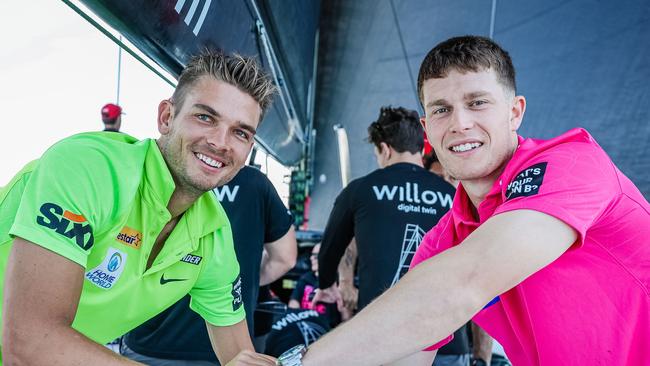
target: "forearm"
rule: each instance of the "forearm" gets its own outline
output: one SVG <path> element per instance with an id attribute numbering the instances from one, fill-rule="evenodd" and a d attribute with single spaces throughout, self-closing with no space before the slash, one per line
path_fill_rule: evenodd
<path id="1" fill-rule="evenodd" d="M 342 283 L 346 285 L 352 285 L 354 281 L 354 273 L 355 265 L 357 257 L 357 245 L 355 240 L 352 240 L 350 244 L 346 249 L 343 257 L 340 262 L 338 267 L 339 281 L 340 285 Z"/>
<path id="2" fill-rule="evenodd" d="M 270 255 L 264 250 L 262 258 L 260 274 L 260 286 L 264 286 L 273 282 L 279 278 L 292 268 L 295 264 L 295 258 L 293 261 L 288 258 L 278 257 L 274 257 Z"/>
<path id="3" fill-rule="evenodd" d="M 3 336 L 2 357 L 6 365 L 133 365 L 137 364 L 116 354 L 103 346 L 94 342 L 71 327 L 75 316 L 83 282 L 83 268 L 77 264 L 46 249 L 22 238 L 15 238 L 5 274 L 5 284 L 3 300 L 4 317 L 2 327 Z"/>
<path id="4" fill-rule="evenodd" d="M 507 291 L 556 259 L 574 243 L 577 237 L 575 230 L 552 216 L 528 210 L 519 210 L 500 214 L 490 219 L 458 245 L 448 249 L 421 263 L 392 288 L 347 323 L 339 327 L 312 346 L 313 352 L 307 353 L 306 366 L 338 364 L 373 365 L 388 362 L 402 358 L 441 340 L 466 322 L 493 298 Z M 522 243 L 522 236 L 527 240 Z"/>
<path id="5" fill-rule="evenodd" d="M 437 351 L 420 351 L 401 359 L 392 362 L 384 365 L 387 366 L 431 366 L 436 355 Z"/>
<path id="6" fill-rule="evenodd" d="M 457 258 L 451 258 L 453 248 L 422 264 L 409 273 L 395 286 L 345 324 L 337 328 L 310 347 L 304 362 L 305 366 L 340 364 L 375 365 L 394 361 L 419 351 L 443 339 L 457 329 L 485 304 L 489 295 L 472 287 L 470 263 L 460 263 Z M 338 352 L 330 352 L 334 348 Z M 461 256 L 461 262 L 466 260 Z"/>
<path id="7" fill-rule="evenodd" d="M 472 351 L 474 358 L 479 358 L 485 361 L 489 365 L 491 361 L 493 340 L 491 336 L 489 335 L 481 328 L 473 322 L 471 322 L 472 333 L 473 349 Z"/>
<path id="8" fill-rule="evenodd" d="M 206 323 L 210 340 L 216 355 L 223 366 L 230 361 L 240 352 L 244 350 L 249 350 L 253 351 L 254 349 L 248 330 L 247 324 L 245 320 L 230 326 L 216 326 Z"/>
<path id="9" fill-rule="evenodd" d="M 103 346 L 94 342 L 75 330 L 67 326 L 60 326 L 47 329 L 41 327 L 31 330 L 21 327 L 15 327 L 11 330 L 7 329 L 13 325 L 9 321 L 3 332 L 4 338 L 2 352 L 5 365 L 80 365 L 108 365 L 112 366 L 125 365 L 139 365 L 141 364 L 123 357 Z"/>

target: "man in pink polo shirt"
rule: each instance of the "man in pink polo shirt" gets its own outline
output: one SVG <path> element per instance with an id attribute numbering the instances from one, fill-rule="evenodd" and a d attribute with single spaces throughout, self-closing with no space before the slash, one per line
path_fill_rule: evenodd
<path id="1" fill-rule="evenodd" d="M 513 365 L 650 365 L 650 206 L 632 182 L 626 178 L 585 130 L 575 129 L 549 140 L 525 139 L 517 135 L 526 107 L 525 97 L 516 95 L 514 69 L 509 55 L 489 38 L 468 36 L 449 39 L 430 50 L 420 69 L 418 87 L 426 117 L 421 118 L 429 139 L 444 168 L 460 182 L 451 211 L 426 235 L 412 263 L 412 270 L 397 284 L 351 320 L 312 345 L 302 360 L 304 365 L 352 364 L 357 365 L 395 364 L 428 365 L 436 353 L 419 351 L 438 341 L 433 350 L 448 340 L 447 336 L 471 318 L 502 344 Z"/>

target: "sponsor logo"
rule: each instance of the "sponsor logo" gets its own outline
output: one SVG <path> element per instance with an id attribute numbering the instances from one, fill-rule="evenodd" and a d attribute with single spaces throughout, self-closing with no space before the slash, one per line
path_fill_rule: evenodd
<path id="1" fill-rule="evenodd" d="M 129 227 L 124 226 L 116 238 L 117 241 L 128 246 L 132 247 L 136 249 L 140 249 L 142 241 L 142 234 L 138 231 Z"/>
<path id="2" fill-rule="evenodd" d="M 401 252 L 398 266 L 391 285 L 392 286 L 396 284 L 402 276 L 406 274 L 409 269 L 413 257 L 426 233 L 419 225 L 413 224 L 406 224 L 404 232 Z"/>
<path id="3" fill-rule="evenodd" d="M 382 185 L 381 187 L 375 186 L 372 187 L 378 201 L 384 199 L 392 201 L 396 199 L 402 202 L 417 203 L 415 204 L 423 203 L 427 205 L 433 205 L 437 203 L 444 207 L 451 208 L 453 197 L 449 194 L 428 190 L 419 191 L 419 184 L 407 182 L 404 186 L 392 186 Z"/>
<path id="4" fill-rule="evenodd" d="M 187 255 L 182 258 L 181 257 L 181 262 L 190 263 L 190 264 L 199 265 L 202 259 L 202 257 L 197 255 L 187 254 Z"/>
<path id="5" fill-rule="evenodd" d="M 276 330 L 281 330 L 290 324 L 304 320 L 311 317 L 319 317 L 320 314 L 314 310 L 308 310 L 306 311 L 302 311 L 298 313 L 290 313 L 283 317 L 272 325 L 272 328 Z"/>
<path id="6" fill-rule="evenodd" d="M 233 297 L 232 306 L 234 311 L 238 310 L 241 306 L 243 302 L 242 299 L 241 277 L 239 275 L 232 284 L 232 289 L 231 294 Z"/>
<path id="7" fill-rule="evenodd" d="M 69 238 L 74 238 L 76 244 L 84 250 L 88 250 L 93 246 L 94 240 L 92 228 L 83 215 L 73 213 L 67 210 L 62 209 L 59 205 L 52 203 L 44 203 L 40 208 L 41 215 L 37 216 L 36 222 L 40 225 L 53 230 L 57 233 Z"/>
<path id="8" fill-rule="evenodd" d="M 164 272 L 161 276 L 160 281 L 160 285 L 163 285 L 172 282 L 186 281 L 188 279 L 178 279 L 164 278 Z"/>
<path id="9" fill-rule="evenodd" d="M 230 202 L 234 202 L 235 199 L 237 195 L 239 189 L 239 185 L 234 186 L 231 190 L 231 187 L 227 185 L 223 185 L 225 186 L 215 188 L 214 191 L 217 198 L 220 202 L 223 202 L 225 198 L 226 199 Z"/>
<path id="10" fill-rule="evenodd" d="M 512 181 L 508 184 L 506 192 L 506 201 L 518 197 L 524 197 L 538 194 L 544 178 L 547 162 L 543 162 L 531 166 L 518 173 Z"/>
<path id="11" fill-rule="evenodd" d="M 398 201 L 397 209 L 406 213 L 419 213 L 437 215 L 437 209 L 430 206 L 437 205 L 443 207 L 451 208 L 453 201 L 452 195 L 430 190 L 426 190 L 420 191 L 418 183 L 413 183 L 407 182 L 402 186 L 392 185 L 372 186 L 375 195 L 377 200 Z"/>
<path id="12" fill-rule="evenodd" d="M 116 252 L 111 257 L 108 263 L 107 268 L 110 272 L 114 272 L 118 270 L 121 266 L 122 262 L 122 258 L 120 254 Z"/>
<path id="13" fill-rule="evenodd" d="M 127 257 L 127 254 L 114 248 L 108 248 L 107 254 L 101 264 L 93 269 L 90 270 L 85 273 L 85 279 L 97 286 L 104 289 L 109 289 L 113 287 L 121 275 L 124 268 Z"/>

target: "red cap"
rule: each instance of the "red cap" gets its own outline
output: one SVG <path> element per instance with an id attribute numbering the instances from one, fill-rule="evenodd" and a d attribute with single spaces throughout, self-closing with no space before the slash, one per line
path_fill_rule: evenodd
<path id="1" fill-rule="evenodd" d="M 105 119 L 111 119 L 111 120 L 115 119 L 121 115 L 122 113 L 122 108 L 115 104 L 109 103 L 105 105 L 104 105 L 101 110 L 102 118 Z"/>
<path id="2" fill-rule="evenodd" d="M 432 151 L 433 149 L 429 142 L 425 131 L 424 136 L 424 142 L 423 155 L 426 155 Z"/>

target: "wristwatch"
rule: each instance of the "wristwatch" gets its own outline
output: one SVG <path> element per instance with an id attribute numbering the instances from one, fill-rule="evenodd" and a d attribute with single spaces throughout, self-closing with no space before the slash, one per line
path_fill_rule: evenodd
<path id="1" fill-rule="evenodd" d="M 280 355 L 276 361 L 276 365 L 281 366 L 303 366 L 301 361 L 307 351 L 307 346 L 301 344 L 291 348 Z"/>

